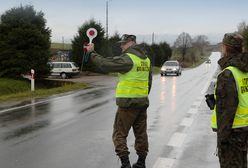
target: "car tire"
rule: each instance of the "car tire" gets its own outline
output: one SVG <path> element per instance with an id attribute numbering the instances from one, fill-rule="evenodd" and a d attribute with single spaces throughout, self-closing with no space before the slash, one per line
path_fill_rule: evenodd
<path id="1" fill-rule="evenodd" d="M 66 79 L 67 77 L 66 73 L 61 73 L 61 75 L 60 75 L 62 79 Z"/>

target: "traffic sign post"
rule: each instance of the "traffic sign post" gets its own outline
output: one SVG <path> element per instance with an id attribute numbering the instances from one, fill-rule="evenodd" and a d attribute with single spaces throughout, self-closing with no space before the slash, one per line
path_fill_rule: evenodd
<path id="1" fill-rule="evenodd" d="M 97 30 L 94 28 L 89 28 L 86 32 L 86 34 L 89 39 L 89 44 L 92 44 L 93 39 L 97 36 Z M 87 45 L 89 45 L 84 43 L 83 50 L 84 54 L 83 55 L 81 69 L 82 72 L 84 62 L 85 62 L 84 60 L 86 59 L 87 62 L 88 57 L 87 56 L 86 44 Z"/>
<path id="2" fill-rule="evenodd" d="M 31 91 L 34 91 L 35 89 L 35 73 L 34 69 L 31 69 Z"/>
<path id="3" fill-rule="evenodd" d="M 97 36 L 97 30 L 94 28 L 89 28 L 86 33 L 86 34 L 89 39 L 89 44 L 92 44 L 92 40 Z"/>

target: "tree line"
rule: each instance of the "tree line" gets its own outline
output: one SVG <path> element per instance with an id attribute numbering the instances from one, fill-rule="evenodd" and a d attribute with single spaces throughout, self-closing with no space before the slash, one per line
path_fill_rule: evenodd
<path id="1" fill-rule="evenodd" d="M 12 8 L 4 13 L 0 16 L 0 77 L 7 77 L 16 78 L 23 74 L 30 72 L 30 69 L 35 69 L 37 78 L 42 78 L 48 74 L 50 70 L 47 64 L 51 57 L 50 47 L 51 45 L 51 29 L 46 26 L 46 20 L 42 11 L 35 11 L 34 7 L 30 5 L 22 6 Z M 209 44 L 207 37 L 204 35 L 200 35 L 193 38 L 187 33 L 183 31 L 177 38 L 173 46 L 171 46 L 166 42 L 161 42 L 157 44 L 148 44 L 144 42 L 138 45 L 143 46 L 152 63 L 151 65 L 160 67 L 166 60 L 172 59 L 178 59 L 181 63 L 189 60 L 194 61 L 199 57 L 204 54 L 205 49 Z M 107 57 L 113 57 L 121 54 L 121 50 L 116 42 L 120 40 L 121 36 L 118 32 L 108 38 L 105 37 L 105 30 L 101 24 L 92 19 L 90 19 L 82 24 L 72 41 L 72 61 L 76 62 L 77 64 L 82 65 L 85 54 L 83 50 L 84 43 L 88 43 L 88 37 L 85 35 L 88 28 L 93 27 L 98 31 L 98 35 L 93 41 L 95 44 L 95 50 L 100 54 Z M 238 31 L 244 35 L 245 39 L 243 48 L 248 49 L 248 25 L 243 21 L 238 27 Z M 83 70 L 97 71 L 96 67 L 95 67 L 89 63 L 83 66 Z M 174 55 L 178 55 L 178 57 L 173 57 Z"/>
<path id="2" fill-rule="evenodd" d="M 84 47 L 83 49 L 84 44 L 88 43 L 88 38 L 86 34 L 86 32 L 89 28 L 93 27 L 97 30 L 98 34 L 96 38 L 95 37 L 93 41 L 95 45 L 95 48 L 96 52 L 106 57 L 113 57 L 121 54 L 121 49 L 118 43 L 117 42 L 121 39 L 121 35 L 117 32 L 112 36 L 111 36 L 107 39 L 105 36 L 105 31 L 101 23 L 97 22 L 93 19 L 90 20 L 85 22 L 79 29 L 77 33 L 77 34 L 72 41 L 72 60 L 81 66 L 83 61 L 84 57 L 86 57 L 84 51 L 83 53 Z M 150 45 L 144 42 L 140 44 L 145 50 L 147 55 L 150 59 L 151 61 L 154 66 L 161 66 L 166 60 L 170 59 L 170 58 L 172 54 L 172 50 L 170 46 L 166 42 L 162 42 L 158 44 L 152 44 Z M 99 70 L 93 65 L 89 62 L 83 66 L 85 71 L 86 70 L 97 71 Z"/>

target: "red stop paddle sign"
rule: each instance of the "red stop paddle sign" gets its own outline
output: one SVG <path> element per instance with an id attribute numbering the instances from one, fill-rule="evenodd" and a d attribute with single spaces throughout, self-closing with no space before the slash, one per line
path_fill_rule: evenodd
<path id="1" fill-rule="evenodd" d="M 86 33 L 86 34 L 89 39 L 89 44 L 91 44 L 93 39 L 97 36 L 97 30 L 94 28 L 89 28 Z"/>

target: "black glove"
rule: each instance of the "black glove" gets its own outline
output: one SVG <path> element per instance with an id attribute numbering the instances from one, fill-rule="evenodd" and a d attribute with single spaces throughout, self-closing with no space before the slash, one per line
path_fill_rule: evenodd
<path id="1" fill-rule="evenodd" d="M 83 64 L 87 64 L 89 62 L 91 54 L 92 53 L 94 52 L 94 44 L 93 44 L 89 45 L 91 44 L 85 43 L 84 42 L 83 51 L 84 52 L 83 59 Z M 88 50 L 89 48 L 90 50 L 91 51 Z M 92 46 L 92 45 L 93 45 L 93 49 Z"/>
<path id="2" fill-rule="evenodd" d="M 215 101 L 214 94 L 208 94 L 206 95 L 205 96 L 206 100 L 205 100 L 207 104 L 211 111 L 212 110 L 213 110 L 215 105 Z"/>

